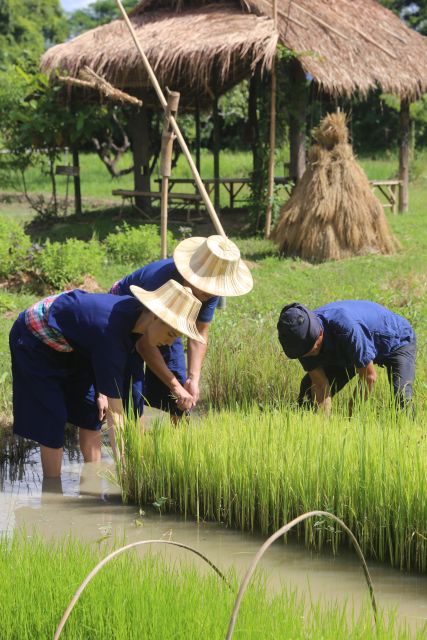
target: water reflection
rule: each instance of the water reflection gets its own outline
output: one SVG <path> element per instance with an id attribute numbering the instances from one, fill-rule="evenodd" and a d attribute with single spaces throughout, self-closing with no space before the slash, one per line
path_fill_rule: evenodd
<path id="1" fill-rule="evenodd" d="M 184 542 L 199 549 L 223 570 L 232 565 L 242 574 L 264 539 L 228 529 L 212 523 L 198 524 L 171 516 L 159 515 L 158 510 L 148 504 L 143 515 L 135 505 L 122 505 L 118 487 L 107 478 L 113 473 L 112 461 L 105 452 L 101 464 L 84 464 L 75 442 L 71 441 L 65 452 L 62 477 L 43 481 L 38 448 L 28 447 L 23 461 L 14 464 L 5 454 L 0 465 L 0 533 L 10 535 L 15 531 L 24 530 L 28 536 L 35 530 L 47 539 L 64 537 L 69 534 L 108 552 L 113 546 L 138 540 L 164 538 Z M 306 550 L 301 545 L 276 543 L 264 557 L 262 565 L 272 589 L 284 584 L 310 594 L 311 599 L 322 598 L 327 601 L 354 601 L 356 611 L 367 594 L 363 574 L 352 552 L 343 551 L 336 559 L 327 553 L 317 554 Z M 384 566 L 369 563 L 379 606 L 397 608 L 399 618 L 407 621 L 414 628 L 427 623 L 427 577 L 403 574 Z M 185 557 L 182 551 L 173 548 L 162 551 L 168 558 Z M 146 547 L 139 551 L 142 555 L 150 550 Z"/>

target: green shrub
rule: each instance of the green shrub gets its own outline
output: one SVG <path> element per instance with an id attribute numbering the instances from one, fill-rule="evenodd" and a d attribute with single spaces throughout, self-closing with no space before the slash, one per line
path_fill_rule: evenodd
<path id="1" fill-rule="evenodd" d="M 160 235 L 158 226 L 154 225 L 142 225 L 138 227 L 131 227 L 125 222 L 122 227 L 116 227 L 116 233 L 109 234 L 105 240 L 107 251 L 112 260 L 121 264 L 126 264 L 137 267 L 160 258 Z M 172 233 L 168 231 L 168 244 L 169 254 L 172 250 L 174 245 L 174 241 Z"/>
<path id="2" fill-rule="evenodd" d="M 73 238 L 69 238 L 63 243 L 47 241 L 42 251 L 34 256 L 34 267 L 39 270 L 42 277 L 46 282 L 59 289 L 71 284 L 76 284 L 79 279 L 84 275 L 88 273 L 93 272 L 100 268 L 105 258 L 105 251 L 103 247 L 95 237 L 87 242 Z"/>
<path id="3" fill-rule="evenodd" d="M 31 242 L 30 238 L 25 233 L 22 227 L 16 222 L 9 220 L 0 220 L 0 277 L 4 278 L 22 268 L 25 258 L 27 257 Z"/>

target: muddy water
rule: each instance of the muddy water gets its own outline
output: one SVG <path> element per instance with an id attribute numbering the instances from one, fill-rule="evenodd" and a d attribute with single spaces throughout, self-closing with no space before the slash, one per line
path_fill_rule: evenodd
<path id="1" fill-rule="evenodd" d="M 35 449 L 28 454 L 26 463 L 20 467 L 3 465 L 0 470 L 0 533 L 10 535 L 15 531 L 24 530 L 28 535 L 37 530 L 44 538 L 61 537 L 70 533 L 79 539 L 109 551 L 113 545 L 145 539 L 170 539 L 183 542 L 196 547 L 223 570 L 233 565 L 241 576 L 264 539 L 230 530 L 212 523 L 197 523 L 159 514 L 154 507 L 148 506 L 142 515 L 135 506 L 122 506 L 118 488 L 106 478 L 113 468 L 107 454 L 100 465 L 83 465 L 77 450 L 68 453 L 65 457 L 61 482 L 43 483 L 38 453 Z M 357 611 L 367 594 L 363 574 L 352 552 L 345 552 L 334 558 L 328 554 L 321 555 L 307 551 L 301 545 L 276 543 L 267 553 L 261 565 L 272 588 L 285 584 L 308 594 L 313 599 L 323 599 L 326 603 L 334 601 L 353 603 Z M 407 622 L 412 630 L 427 625 L 427 578 L 414 575 L 405 575 L 389 568 L 369 563 L 379 607 L 395 608 L 399 620 Z M 168 547 L 166 554 L 185 559 L 186 551 Z"/>

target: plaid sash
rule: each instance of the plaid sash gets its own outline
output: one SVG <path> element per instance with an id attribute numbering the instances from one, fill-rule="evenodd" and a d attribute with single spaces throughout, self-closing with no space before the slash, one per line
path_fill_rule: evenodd
<path id="1" fill-rule="evenodd" d="M 28 308 L 25 312 L 25 320 L 27 328 L 40 340 L 48 346 L 60 352 L 71 352 L 73 349 L 63 336 L 63 335 L 49 326 L 47 321 L 49 309 L 51 305 L 60 294 L 56 294 L 48 297 L 41 301 L 36 303 Z"/>

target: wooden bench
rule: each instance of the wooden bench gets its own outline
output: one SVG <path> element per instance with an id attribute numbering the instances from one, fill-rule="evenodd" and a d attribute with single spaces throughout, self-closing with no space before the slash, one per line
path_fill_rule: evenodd
<path id="1" fill-rule="evenodd" d="M 403 181 L 396 179 L 391 180 L 370 180 L 370 184 L 372 185 L 373 189 L 377 188 L 385 198 L 386 202 L 382 203 L 384 208 L 391 208 L 393 214 L 397 214 L 398 209 L 398 205 L 399 191 Z"/>
<path id="2" fill-rule="evenodd" d="M 121 189 L 112 190 L 112 196 L 120 196 L 122 199 L 122 203 L 119 215 L 120 217 L 126 201 L 128 199 L 136 209 L 150 221 L 154 219 L 148 213 L 136 205 L 135 198 L 139 197 L 144 198 L 149 198 L 153 200 L 161 200 L 161 191 L 140 191 Z M 196 194 L 169 192 L 168 199 L 172 201 L 180 202 L 184 204 L 189 203 L 199 204 L 201 201 L 201 195 Z M 190 220 L 190 211 L 187 206 L 186 211 L 186 218 L 189 223 Z"/>

